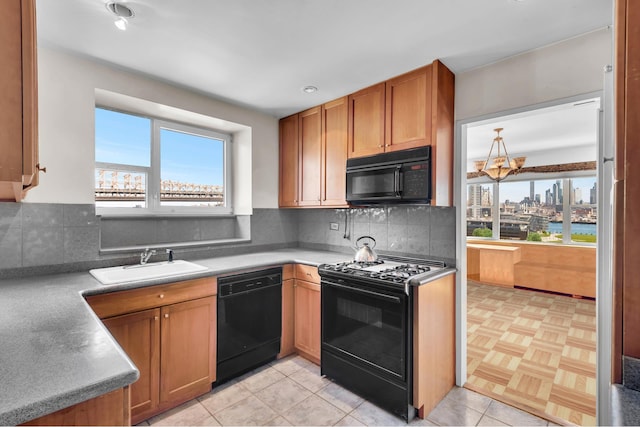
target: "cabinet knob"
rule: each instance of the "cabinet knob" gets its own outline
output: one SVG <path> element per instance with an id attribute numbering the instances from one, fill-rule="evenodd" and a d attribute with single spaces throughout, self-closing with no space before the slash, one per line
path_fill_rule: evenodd
<path id="1" fill-rule="evenodd" d="M 382 144 L 378 145 L 378 148 L 383 148 L 384 146 L 385 145 Z"/>
<path id="2" fill-rule="evenodd" d="M 42 168 L 40 167 L 40 163 L 36 164 L 36 166 L 37 170 L 42 172 L 45 173 L 47 172 L 47 168 L 46 167 Z"/>
<path id="3" fill-rule="evenodd" d="M 164 294 L 159 294 L 159 298 L 162 299 L 164 298 Z"/>
<path id="4" fill-rule="evenodd" d="M 169 314 L 167 312 L 165 315 L 164 313 L 164 318 L 169 318 Z"/>
<path id="5" fill-rule="evenodd" d="M 155 321 L 159 320 L 159 316 L 154 316 L 154 320 L 157 320 Z"/>

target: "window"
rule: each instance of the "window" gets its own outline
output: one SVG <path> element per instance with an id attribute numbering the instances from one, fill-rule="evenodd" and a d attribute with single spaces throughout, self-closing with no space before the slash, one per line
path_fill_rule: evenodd
<path id="1" fill-rule="evenodd" d="M 552 243 L 595 243 L 597 223 L 597 185 L 595 176 L 523 181 L 505 181 L 498 184 L 468 184 L 467 236 L 482 237 L 506 240 L 525 240 Z M 493 212 L 499 212 L 498 218 L 494 217 Z"/>
<path id="2" fill-rule="evenodd" d="M 230 193 L 231 187 L 230 135 L 215 132 L 211 130 L 96 107 L 95 112 L 95 202 L 99 214 L 198 214 L 231 213 Z"/>

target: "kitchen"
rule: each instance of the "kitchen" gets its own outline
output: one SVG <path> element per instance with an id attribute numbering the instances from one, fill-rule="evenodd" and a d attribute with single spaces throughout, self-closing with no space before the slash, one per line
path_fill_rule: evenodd
<path id="1" fill-rule="evenodd" d="M 233 183 L 243 190 L 234 204 L 239 221 L 250 222 L 251 250 L 271 250 L 300 245 L 311 249 L 336 249 L 343 254 L 348 252 L 351 243 L 342 238 L 346 221 L 346 210 L 277 210 L 278 178 L 272 167 L 278 163 L 278 138 L 277 121 L 271 117 L 170 86 L 166 84 L 49 48 L 44 47 L 38 51 L 40 82 L 40 159 L 49 171 L 41 177 L 41 184 L 30 192 L 25 203 L 20 206 L 3 205 L 3 216 L 12 229 L 3 240 L 3 276 L 85 270 L 123 260 L 116 255 L 98 255 L 101 228 L 107 225 L 92 218 L 93 185 L 90 176 L 94 173 L 92 145 L 85 142 L 93 140 L 93 111 L 97 99 L 103 99 L 114 93 L 152 102 L 185 111 L 196 111 L 202 115 L 221 118 L 246 127 L 237 131 L 237 150 L 251 150 L 251 156 L 237 156 L 239 162 L 247 162 L 252 171 L 251 176 L 239 176 Z M 378 240 L 379 249 L 407 253 L 418 253 L 451 260 L 455 258 L 454 224 L 451 220 L 453 208 L 423 206 L 411 208 L 397 207 L 366 209 L 353 212 L 353 237 L 371 234 Z M 592 50 L 594 39 L 599 46 L 606 45 L 610 38 L 609 31 L 602 30 L 556 48 Z M 193 259 L 245 252 L 248 244 L 240 242 L 232 247 L 216 247 L 187 254 Z M 482 108 L 506 108 L 487 105 L 478 100 L 478 105 L 456 103 L 458 117 L 482 114 Z M 549 89 L 554 98 L 592 89 L 591 83 L 600 88 L 599 73 L 583 86 L 564 88 L 566 92 Z M 459 97 L 473 90 L 471 80 L 483 73 L 469 74 L 468 79 L 458 75 L 456 90 Z M 127 219 L 115 226 L 135 229 L 136 219 Z M 71 219 L 76 213 L 88 220 L 75 222 Z M 328 223 L 338 223 L 340 230 L 331 230 Z M 59 108 L 60 99 L 68 99 L 64 109 Z M 184 256 L 188 251 L 175 250 L 178 257 Z M 129 264 L 136 261 L 130 256 L 125 259 Z M 18 244 L 23 248 L 19 255 L 15 249 Z M 539 101 L 535 98 L 524 101 L 529 103 Z M 540 93 L 541 98 L 552 95 Z M 577 55 L 586 59 L 589 55 Z"/>

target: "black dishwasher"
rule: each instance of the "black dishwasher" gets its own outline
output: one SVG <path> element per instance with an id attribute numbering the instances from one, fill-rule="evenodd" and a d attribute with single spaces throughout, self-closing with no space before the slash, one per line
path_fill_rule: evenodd
<path id="1" fill-rule="evenodd" d="M 221 383 L 269 361 L 274 359 L 280 350 L 282 301 L 282 267 L 256 271 L 221 277 L 218 278 L 217 313 L 217 362 L 216 383 Z"/>

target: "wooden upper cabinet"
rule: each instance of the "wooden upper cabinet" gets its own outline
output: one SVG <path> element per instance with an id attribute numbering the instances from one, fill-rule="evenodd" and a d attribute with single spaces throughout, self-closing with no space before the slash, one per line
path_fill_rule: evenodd
<path id="1" fill-rule="evenodd" d="M 0 200 L 9 201 L 21 201 L 27 190 L 38 184 L 37 109 L 37 62 L 36 39 L 35 0 L 3 0 L 4 16 L 0 30 L 0 55 L 3 59 L 0 63 L 0 124 L 0 180 Z"/>
<path id="2" fill-rule="evenodd" d="M 299 177 L 300 191 L 299 206 L 320 205 L 321 177 L 321 155 L 322 151 L 321 142 L 321 124 L 322 118 L 320 105 L 300 113 L 298 122 L 299 130 L 299 142 L 300 158 Z"/>
<path id="3" fill-rule="evenodd" d="M 431 141 L 432 85 L 432 66 L 427 66 L 395 78 L 386 82 L 385 151 L 394 151 L 417 147 L 430 145 Z"/>
<path id="4" fill-rule="evenodd" d="M 347 125 L 348 109 L 347 96 L 325 104 L 322 109 L 322 162 L 321 169 L 322 173 L 321 188 L 321 205 L 328 206 L 346 206 L 346 171 L 347 149 Z"/>
<path id="5" fill-rule="evenodd" d="M 282 207 L 294 207 L 298 205 L 298 167 L 299 157 L 298 140 L 299 136 L 298 129 L 298 114 L 281 119 L 279 125 L 280 148 L 279 183 L 279 205 Z"/>
<path id="6" fill-rule="evenodd" d="M 385 124 L 385 82 L 361 90 L 348 96 L 348 158 L 366 156 L 384 152 L 385 136 L 384 128 Z"/>

